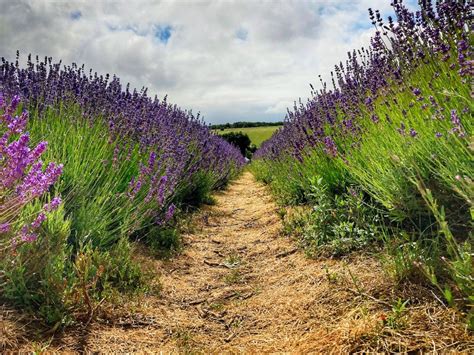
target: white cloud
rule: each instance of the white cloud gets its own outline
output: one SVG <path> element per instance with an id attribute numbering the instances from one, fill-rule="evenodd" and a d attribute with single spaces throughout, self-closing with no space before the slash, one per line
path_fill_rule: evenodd
<path id="1" fill-rule="evenodd" d="M 28 53 L 51 56 L 66 63 L 77 62 L 102 73 L 117 74 L 124 83 L 129 81 L 134 87 L 148 86 L 150 94 L 168 95 L 170 101 L 184 108 L 192 108 L 194 112 L 201 111 L 208 122 L 222 122 L 236 120 L 282 120 L 288 107 L 300 97 L 304 99 L 309 96 L 309 81 L 318 85 L 317 74 L 327 78 L 333 65 L 346 58 L 346 51 L 368 44 L 372 31 L 367 13 L 368 7 L 379 8 L 384 14 L 390 11 L 389 0 L 299 1 L 213 1 L 209 2 L 175 1 L 95 1 L 3 0 L 0 16 L 0 55 L 12 59 L 18 48 L 25 57 Z M 156 35 L 158 30 L 170 26 L 171 35 L 165 44 Z"/>

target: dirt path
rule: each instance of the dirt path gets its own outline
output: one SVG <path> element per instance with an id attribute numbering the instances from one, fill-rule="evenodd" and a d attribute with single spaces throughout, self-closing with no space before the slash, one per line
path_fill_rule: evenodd
<path id="1" fill-rule="evenodd" d="M 343 352 L 375 349 L 380 350 L 467 350 L 472 339 L 459 322 L 455 312 L 443 307 L 425 290 L 412 286 L 396 287 L 384 274 L 378 261 L 365 255 L 351 257 L 345 260 L 311 260 L 295 247 L 295 242 L 281 236 L 281 223 L 276 206 L 265 187 L 255 182 L 252 175 L 246 172 L 225 191 L 216 195 L 217 205 L 204 208 L 194 219 L 194 231 L 184 236 L 185 246 L 181 255 L 167 262 L 145 258 L 160 276 L 162 290 L 159 296 L 147 296 L 116 310 L 116 316 L 95 321 L 82 332 L 68 332 L 45 347 L 49 349 L 89 351 L 154 352 L 264 352 L 286 351 L 299 352 Z M 400 327 L 388 326 L 382 319 L 391 316 L 391 299 L 410 299 L 415 292 L 422 299 L 409 305 L 409 316 L 400 318 Z"/>

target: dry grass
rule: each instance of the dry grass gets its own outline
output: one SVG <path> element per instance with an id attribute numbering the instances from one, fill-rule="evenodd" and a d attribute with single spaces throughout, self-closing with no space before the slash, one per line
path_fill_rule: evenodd
<path id="1" fill-rule="evenodd" d="M 474 337 L 467 332 L 459 314 L 436 301 L 429 289 L 418 285 L 395 285 L 384 272 L 378 260 L 368 255 L 354 255 L 343 260 L 310 260 L 300 251 L 294 251 L 295 242 L 281 236 L 281 223 L 277 214 L 277 209 L 265 188 L 255 182 L 250 173 L 246 173 L 226 191 L 217 195 L 217 205 L 205 208 L 194 218 L 195 226 L 192 234 L 185 235 L 185 247 L 182 254 L 168 262 L 155 260 L 144 253 L 138 256 L 159 275 L 162 286 L 161 296 L 150 295 L 129 301 L 119 307 L 109 306 L 89 327 L 69 329 L 55 336 L 51 343 L 45 336 L 35 340 L 31 330 L 25 330 L 25 321 L 16 313 L 4 313 L 0 343 L 3 349 L 32 350 L 36 348 L 67 351 L 174 352 L 236 353 L 243 352 L 320 352 L 329 353 L 375 351 L 397 351 L 474 352 Z M 407 310 L 395 317 L 391 306 L 397 299 L 408 300 Z M 393 325 L 386 320 L 395 318 Z"/>

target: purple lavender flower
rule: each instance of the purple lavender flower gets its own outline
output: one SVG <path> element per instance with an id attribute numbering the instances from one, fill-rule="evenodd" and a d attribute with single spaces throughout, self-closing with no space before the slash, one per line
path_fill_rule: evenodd
<path id="1" fill-rule="evenodd" d="M 149 168 L 153 168 L 156 160 L 156 152 L 151 152 L 149 158 L 148 164 Z"/>
<path id="2" fill-rule="evenodd" d="M 168 221 L 173 217 L 175 210 L 176 206 L 172 203 L 168 208 L 165 216 L 166 221 Z"/>
<path id="3" fill-rule="evenodd" d="M 10 119 L 7 118 L 8 124 L 8 128 L 12 133 L 16 134 L 20 133 L 25 129 L 28 117 L 28 112 L 24 111 L 21 116 L 16 116 Z"/>
<path id="4" fill-rule="evenodd" d="M 461 138 L 465 137 L 465 133 L 462 127 L 461 122 L 457 114 L 456 110 L 451 110 L 451 121 L 453 128 L 449 131 L 452 133 L 457 133 L 457 135 Z"/>
<path id="5" fill-rule="evenodd" d="M 10 231 L 11 225 L 10 223 L 4 223 L 0 224 L 0 234 L 4 233 L 8 233 Z"/>
<path id="6" fill-rule="evenodd" d="M 337 147 L 335 143 L 331 137 L 330 136 L 326 136 L 324 139 L 325 151 L 329 156 L 336 157 L 337 155 Z"/>
<path id="7" fill-rule="evenodd" d="M 10 106 L 10 112 L 14 112 L 16 109 L 21 100 L 19 95 L 14 95 L 11 101 Z"/>
<path id="8" fill-rule="evenodd" d="M 451 121 L 454 126 L 459 126 L 461 123 L 459 117 L 458 118 L 456 110 L 451 110 Z"/>
<path id="9" fill-rule="evenodd" d="M 23 242 L 30 243 L 34 242 L 37 240 L 38 236 L 36 233 L 29 231 L 25 231 L 27 232 L 21 232 L 20 234 L 20 238 Z"/>
<path id="10" fill-rule="evenodd" d="M 56 210 L 62 202 L 62 200 L 60 196 L 57 196 L 53 198 L 49 204 L 44 205 L 43 210 L 47 212 L 51 212 Z"/>
<path id="11" fill-rule="evenodd" d="M 158 202 L 160 206 L 163 205 L 165 197 L 165 192 L 166 184 L 168 180 L 168 177 L 165 175 L 161 177 L 159 183 L 158 192 L 157 196 Z"/>
<path id="12" fill-rule="evenodd" d="M 43 172 L 43 163 L 38 159 L 46 148 L 47 142 L 41 142 L 32 151 L 28 146 L 30 141 L 29 134 L 24 132 L 28 118 L 28 114 L 25 110 L 20 116 L 13 116 L 20 102 L 20 97 L 16 94 L 8 105 L 4 98 L 4 94 L 0 94 L 0 108 L 4 111 L 0 113 L 0 129 L 5 130 L 0 140 L 0 188 L 2 192 L 0 210 L 0 216 L 13 219 L 12 223 L 0 222 L 0 233 L 10 232 L 17 233 L 12 228 L 16 214 L 11 215 L 11 211 L 19 211 L 28 203 L 46 192 L 51 185 L 55 183 L 62 171 L 62 166 L 51 162 Z M 20 239 L 25 242 L 33 242 L 38 236 L 32 231 L 38 228 L 47 216 L 42 211 L 31 224 L 23 226 L 19 234 Z M 60 198 L 56 197 L 49 206 L 45 206 L 45 212 L 60 203 Z M 13 246 L 18 238 L 13 237 Z M 15 135 L 20 135 L 15 139 Z"/>
<path id="13" fill-rule="evenodd" d="M 30 161 L 34 161 L 38 159 L 43 153 L 46 150 L 47 146 L 48 143 L 46 141 L 42 141 L 36 146 L 30 154 L 29 159 Z"/>
<path id="14" fill-rule="evenodd" d="M 31 226 L 34 229 L 36 229 L 40 227 L 42 223 L 46 220 L 46 216 L 42 211 L 32 223 Z"/>
<path id="15" fill-rule="evenodd" d="M 469 44 L 464 40 L 460 40 L 457 45 L 458 52 L 462 52 L 466 51 L 469 47 Z"/>
<path id="16" fill-rule="evenodd" d="M 400 128 L 397 129 L 397 130 L 401 135 L 405 135 L 405 130 L 406 128 L 403 122 L 402 121 Z"/>

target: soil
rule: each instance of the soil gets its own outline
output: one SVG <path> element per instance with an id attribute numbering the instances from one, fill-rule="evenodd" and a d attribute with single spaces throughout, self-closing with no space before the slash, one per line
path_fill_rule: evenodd
<path id="1" fill-rule="evenodd" d="M 266 187 L 256 182 L 251 173 L 246 172 L 226 190 L 215 195 L 216 205 L 205 207 L 193 216 L 192 227 L 184 236 L 184 248 L 179 255 L 167 261 L 159 260 L 142 252 L 138 255 L 144 266 L 155 271 L 161 285 L 159 295 L 145 295 L 115 306 L 109 305 L 87 325 L 69 328 L 53 335 L 36 334 L 24 315 L 4 307 L 0 317 L 0 349 L 34 351 L 111 352 L 186 353 L 292 352 L 297 353 L 317 352 L 332 353 L 366 351 L 422 351 L 474 353 L 474 337 L 466 329 L 460 313 L 443 305 L 429 287 L 416 284 L 396 284 L 385 272 L 378 257 L 367 252 L 354 254 L 342 259 L 309 259 L 297 246 L 297 242 L 282 235 L 282 224 L 278 209 Z M 398 299 L 409 302 L 398 317 L 392 308 Z"/>

